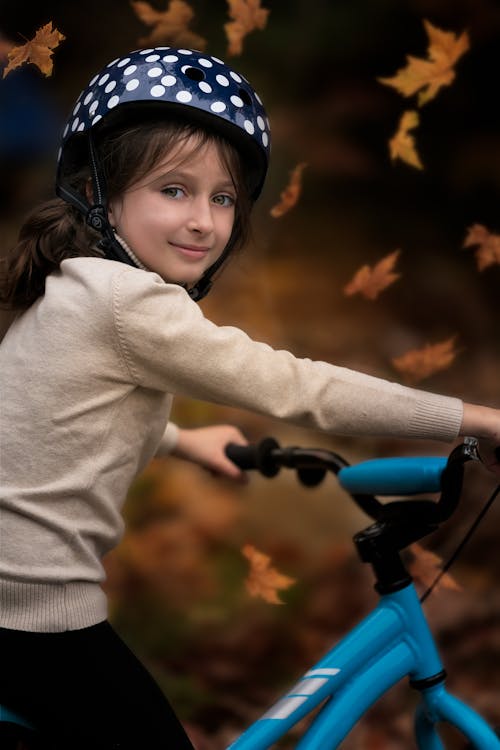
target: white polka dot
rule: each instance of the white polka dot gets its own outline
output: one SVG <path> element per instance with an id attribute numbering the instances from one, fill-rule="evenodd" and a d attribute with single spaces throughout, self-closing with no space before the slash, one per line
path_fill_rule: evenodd
<path id="1" fill-rule="evenodd" d="M 128 57 L 123 59 L 118 63 L 117 67 L 124 67 L 129 61 L 130 63 L 130 58 Z"/>
<path id="2" fill-rule="evenodd" d="M 139 85 L 139 80 L 137 79 L 132 79 L 126 83 L 126 88 L 128 91 L 132 91 L 136 89 Z"/>
<path id="3" fill-rule="evenodd" d="M 182 90 L 178 92 L 177 91 L 176 98 L 177 100 L 184 103 L 190 102 L 192 98 L 192 94 L 188 91 Z"/>
<path id="4" fill-rule="evenodd" d="M 239 107 L 243 106 L 244 102 L 243 101 L 240 97 L 236 95 L 232 95 L 230 98 L 231 102 L 236 106 Z"/>
<path id="5" fill-rule="evenodd" d="M 226 105 L 224 102 L 220 101 L 216 101 L 211 104 L 210 109 L 214 112 L 218 113 L 222 112 L 226 109 Z"/>
<path id="6" fill-rule="evenodd" d="M 93 96 L 93 92 L 89 92 L 91 93 L 88 93 L 84 100 L 84 105 L 88 105 L 91 100 Z"/>
<path id="7" fill-rule="evenodd" d="M 82 103 L 78 102 L 74 109 L 72 114 L 75 115 L 77 114 L 81 106 L 81 104 Z"/>
<path id="8" fill-rule="evenodd" d="M 186 55 L 191 55 L 192 53 L 192 51 L 187 49 L 180 49 L 177 51 L 181 54 Z"/>
<path id="9" fill-rule="evenodd" d="M 79 123 L 79 118 L 75 118 L 75 119 L 72 124 L 71 129 L 71 130 L 73 133 L 76 129 Z"/>
<path id="10" fill-rule="evenodd" d="M 65 138 L 68 133 L 69 129 L 69 123 L 65 126 L 62 137 Z"/>
<path id="11" fill-rule="evenodd" d="M 109 92 L 113 91 L 116 86 L 116 81 L 111 81 L 106 85 L 105 90 L 106 93 L 111 93 Z"/>
<path id="12" fill-rule="evenodd" d="M 146 62 L 155 62 L 159 60 L 160 59 L 160 55 L 158 54 L 152 54 L 154 55 L 149 55 L 149 56 L 145 58 Z"/>
<path id="13" fill-rule="evenodd" d="M 164 86 L 158 85 L 156 85 L 151 88 L 150 93 L 153 97 L 160 97 L 164 95 L 165 94 L 165 90 Z"/>
<path id="14" fill-rule="evenodd" d="M 120 58 L 116 58 L 106 66 L 107 68 L 111 67 L 117 63 Z"/>
<path id="15" fill-rule="evenodd" d="M 130 65 L 124 70 L 123 74 L 124 76 L 128 76 L 135 72 L 137 70 L 137 66 L 135 65 Z"/>
<path id="16" fill-rule="evenodd" d="M 97 74 L 97 75 L 93 77 L 91 81 L 89 83 L 89 87 L 93 86 L 97 80 L 99 76 L 99 74 Z"/>
<path id="17" fill-rule="evenodd" d="M 212 91 L 212 87 L 205 81 L 200 81 L 198 85 L 201 90 L 205 93 L 211 93 Z"/>
<path id="18" fill-rule="evenodd" d="M 153 48 L 149 48 L 140 51 L 139 54 L 144 55 L 150 54 L 150 53 L 154 52 L 154 50 Z"/>
<path id="19" fill-rule="evenodd" d="M 109 99 L 107 103 L 107 107 L 110 109 L 114 108 L 119 102 L 120 100 L 119 96 L 115 95 Z"/>
<path id="20" fill-rule="evenodd" d="M 240 83 L 242 82 L 242 78 L 236 73 L 232 71 L 230 71 L 230 75 L 236 82 Z"/>
<path id="21" fill-rule="evenodd" d="M 204 67 L 209 68 L 213 67 L 213 63 L 207 59 L 203 58 L 199 58 L 198 62 L 199 62 L 200 65 Z"/>
<path id="22" fill-rule="evenodd" d="M 175 85 L 177 81 L 175 77 L 171 75 L 166 75 L 161 79 L 161 83 L 165 86 L 169 87 Z"/>
<path id="23" fill-rule="evenodd" d="M 101 86 L 105 84 L 109 78 L 110 77 L 108 73 L 107 73 L 103 75 L 98 82 L 98 85 Z"/>
<path id="24" fill-rule="evenodd" d="M 218 58 L 214 56 L 211 56 L 211 59 L 220 64 L 224 65 L 224 62 Z"/>
<path id="25" fill-rule="evenodd" d="M 257 123 L 259 127 L 262 131 L 265 129 L 265 124 L 263 118 L 259 115 L 257 118 Z"/>
<path id="26" fill-rule="evenodd" d="M 91 116 L 94 115 L 95 112 L 98 107 L 98 102 L 96 101 L 94 101 L 91 105 L 89 109 L 89 113 Z"/>
<path id="27" fill-rule="evenodd" d="M 178 56 L 171 54 L 169 55 L 165 55 L 162 60 L 168 63 L 179 61 L 178 60 Z"/>
<path id="28" fill-rule="evenodd" d="M 168 46 L 158 46 L 154 48 L 156 49 L 154 50 L 158 50 L 162 51 L 166 50 L 171 48 Z"/>
<path id="29" fill-rule="evenodd" d="M 268 136 L 266 132 L 262 133 L 262 141 L 264 146 L 267 147 L 269 141 Z"/>
<path id="30" fill-rule="evenodd" d="M 224 86 L 228 86 L 229 84 L 229 80 L 224 75 L 220 74 L 219 73 L 216 77 L 217 82 L 221 85 Z"/>
<path id="31" fill-rule="evenodd" d="M 84 130 L 85 126 L 84 122 L 81 122 L 77 129 L 77 132 L 80 132 Z"/>
<path id="32" fill-rule="evenodd" d="M 252 122 L 248 120 L 245 120 L 244 123 L 244 127 L 247 132 L 251 135 L 253 134 L 255 130 L 254 126 Z"/>
<path id="33" fill-rule="evenodd" d="M 98 121 L 102 119 L 102 117 L 101 115 L 97 115 L 92 121 L 92 125 L 95 125 Z"/>
<path id="34" fill-rule="evenodd" d="M 147 73 L 149 77 L 153 78 L 162 75 L 163 71 L 163 69 L 159 67 L 157 67 L 149 69 Z"/>

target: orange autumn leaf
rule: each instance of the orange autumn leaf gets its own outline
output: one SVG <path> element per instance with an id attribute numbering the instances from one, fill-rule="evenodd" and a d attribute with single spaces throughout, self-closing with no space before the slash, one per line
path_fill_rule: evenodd
<path id="1" fill-rule="evenodd" d="M 245 583 L 248 592 L 253 596 L 263 598 L 266 602 L 274 604 L 283 604 L 278 595 L 278 591 L 287 589 L 295 583 L 294 579 L 282 574 L 271 565 L 271 558 L 267 555 L 257 550 L 254 546 L 247 544 L 242 549 L 242 553 L 250 561 L 250 570 Z"/>
<path id="2" fill-rule="evenodd" d="M 284 190 L 280 195 L 280 202 L 273 207 L 270 212 L 270 215 L 275 218 L 279 218 L 285 214 L 296 205 L 300 196 L 302 188 L 302 175 L 307 163 L 301 161 L 290 173 L 290 178 L 288 184 Z"/>
<path id="3" fill-rule="evenodd" d="M 481 271 L 490 266 L 496 264 L 500 264 L 500 235 L 491 233 L 484 225 L 476 224 L 469 228 L 463 247 L 467 248 L 476 246 L 475 254 L 478 270 Z"/>
<path id="4" fill-rule="evenodd" d="M 410 135 L 409 131 L 415 129 L 419 124 L 419 116 L 417 112 L 413 110 L 409 110 L 404 112 L 401 118 L 397 132 L 389 142 L 390 155 L 392 160 L 399 158 L 406 163 L 419 169 L 423 169 L 423 165 L 416 150 L 414 136 Z"/>
<path id="5" fill-rule="evenodd" d="M 52 55 L 54 50 L 64 38 L 66 37 L 55 28 L 54 29 L 51 21 L 44 26 L 37 30 L 34 38 L 19 46 L 12 47 L 8 52 L 8 57 L 9 63 L 5 68 L 3 74 L 3 78 L 14 69 L 26 63 L 31 63 L 37 66 L 43 74 L 47 77 L 51 75 L 53 70 L 53 64 Z"/>
<path id="6" fill-rule="evenodd" d="M 150 34 L 139 39 L 139 45 L 144 46 L 154 46 L 164 44 L 170 44 L 181 47 L 183 46 L 200 50 L 204 50 L 206 46 L 206 40 L 188 28 L 194 17 L 194 12 L 187 2 L 183 0 L 170 0 L 167 9 L 163 11 L 156 10 L 149 3 L 142 0 L 132 0 L 131 5 L 138 18 L 146 25 L 152 27 Z"/>
<path id="7" fill-rule="evenodd" d="M 409 564 L 409 571 L 415 582 L 423 587 L 427 588 L 432 585 L 442 569 L 442 559 L 434 553 L 425 549 L 415 542 L 409 548 L 412 555 L 412 560 Z M 446 589 L 456 591 L 461 591 L 461 587 L 450 574 L 444 573 L 437 584 L 435 590 Z"/>
<path id="8" fill-rule="evenodd" d="M 398 371 L 408 382 L 416 383 L 432 375 L 437 372 L 447 368 L 452 364 L 456 357 L 458 352 L 455 348 L 456 335 L 450 338 L 432 345 L 427 343 L 423 348 L 411 350 L 401 356 L 391 360 L 393 365 Z"/>
<path id="9" fill-rule="evenodd" d="M 389 254 L 380 260 L 373 268 L 367 265 L 362 266 L 355 274 L 351 280 L 344 288 L 344 293 L 347 297 L 358 293 L 370 300 L 375 300 L 381 292 L 397 280 L 401 275 L 393 271 L 396 262 L 400 253 L 400 249 L 394 252 Z"/>
<path id="10" fill-rule="evenodd" d="M 426 59 L 407 56 L 407 65 L 399 70 L 393 78 L 377 78 L 380 82 L 394 88 L 406 98 L 420 91 L 418 102 L 420 106 L 434 98 L 442 87 L 451 84 L 455 77 L 454 66 L 460 58 L 469 48 L 469 38 L 466 31 L 459 36 L 452 32 L 447 32 L 437 28 L 428 21 L 424 19 L 424 26 L 428 36 L 429 42 Z"/>
<path id="11" fill-rule="evenodd" d="M 267 23 L 267 19 L 270 11 L 261 7 L 260 0 L 227 0 L 229 7 L 229 14 L 232 20 L 224 25 L 224 27 L 229 44 L 228 49 L 228 55 L 233 56 L 241 54 L 243 49 L 243 39 L 252 31 L 256 29 L 264 29 Z"/>

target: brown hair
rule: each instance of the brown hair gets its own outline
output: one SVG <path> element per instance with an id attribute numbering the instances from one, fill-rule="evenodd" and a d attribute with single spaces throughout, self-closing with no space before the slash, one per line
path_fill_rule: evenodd
<path id="1" fill-rule="evenodd" d="M 111 133 L 104 131 L 97 135 L 96 143 L 106 182 L 108 199 L 115 198 L 148 173 L 162 156 L 192 136 L 197 138 L 196 151 L 209 142 L 216 143 L 222 161 L 232 178 L 237 194 L 235 222 L 226 252 L 240 249 L 247 241 L 250 229 L 251 200 L 245 182 L 242 163 L 238 153 L 233 146 L 216 134 L 186 123 L 152 120 L 126 127 L 114 128 Z M 0 262 L 0 306 L 11 309 L 26 309 L 44 293 L 46 276 L 58 269 L 64 259 L 76 257 L 103 257 L 96 245 L 100 236 L 88 226 L 82 213 L 61 199 L 55 198 L 40 205 L 27 217 L 20 230 L 18 242 Z M 90 166 L 85 165 L 66 177 L 66 182 L 84 197 L 90 176 Z"/>

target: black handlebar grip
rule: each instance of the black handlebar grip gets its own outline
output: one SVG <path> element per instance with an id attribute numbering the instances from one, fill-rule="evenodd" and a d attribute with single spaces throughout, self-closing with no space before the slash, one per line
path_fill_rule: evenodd
<path id="1" fill-rule="evenodd" d="M 225 448 L 225 452 L 227 457 L 242 470 L 250 470 L 258 468 L 258 458 L 257 460 L 258 449 L 258 445 L 241 445 L 233 443 L 229 443 Z"/>

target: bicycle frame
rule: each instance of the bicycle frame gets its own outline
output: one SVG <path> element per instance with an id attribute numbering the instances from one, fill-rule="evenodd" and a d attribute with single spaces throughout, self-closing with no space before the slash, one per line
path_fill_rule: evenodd
<path id="1" fill-rule="evenodd" d="M 228 750 L 265 750 L 282 737 L 298 722 L 324 702 L 315 719 L 296 746 L 296 750 L 334 750 L 373 703 L 403 677 L 409 676 L 412 686 L 422 692 L 422 702 L 417 711 L 415 722 L 416 737 L 419 750 L 444 750 L 435 725 L 444 720 L 457 728 L 473 743 L 476 750 L 500 750 L 500 741 L 484 720 L 470 708 L 447 692 L 444 686 L 444 670 L 413 583 L 398 591 L 383 595 L 378 606 L 294 685 L 286 694 L 229 746 Z"/>

